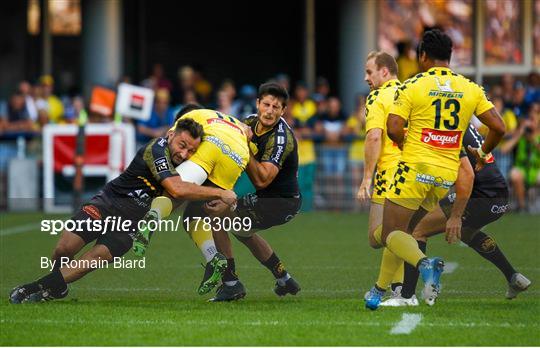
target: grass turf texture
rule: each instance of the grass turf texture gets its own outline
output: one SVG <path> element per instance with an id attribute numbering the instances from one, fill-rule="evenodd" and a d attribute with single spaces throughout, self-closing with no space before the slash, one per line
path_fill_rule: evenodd
<path id="1" fill-rule="evenodd" d="M 443 275 L 443 292 L 435 307 L 381 308 L 375 312 L 365 310 L 362 297 L 375 280 L 380 260 L 380 251 L 369 249 L 366 238 L 367 218 L 365 214 L 318 213 L 301 214 L 288 224 L 263 233 L 292 274 L 301 283 L 302 291 L 295 297 L 278 298 L 272 291 L 274 281 L 270 272 L 257 262 L 244 246 L 234 241 L 238 273 L 247 288 L 247 298 L 235 303 L 207 303 L 208 296 L 197 296 L 196 289 L 202 276 L 201 256 L 184 232 L 165 232 L 154 237 L 146 256 L 146 270 L 103 269 L 93 273 L 72 285 L 69 297 L 61 301 L 39 304 L 11 305 L 7 300 L 10 289 L 16 285 L 32 280 L 45 273 L 40 267 L 40 256 L 49 256 L 58 237 L 39 232 L 39 221 L 43 218 L 59 218 L 37 214 L 2 214 L 1 219 L 0 246 L 1 261 L 0 290 L 4 300 L 0 301 L 0 345 L 324 345 L 328 346 L 341 345 L 487 345 L 491 346 L 540 345 L 540 293 L 538 286 L 540 271 L 536 255 L 540 244 L 537 216 L 508 215 L 486 229 L 497 241 L 516 268 L 532 280 L 532 287 L 512 302 L 503 298 L 507 283 L 499 271 L 469 248 L 456 245 L 448 246 L 440 235 L 428 243 L 428 254 L 442 256 L 446 262 L 457 262 L 458 266 L 454 273 Z M 403 312 L 422 314 L 422 320 L 409 335 L 390 335 L 391 328 L 401 320 Z"/>

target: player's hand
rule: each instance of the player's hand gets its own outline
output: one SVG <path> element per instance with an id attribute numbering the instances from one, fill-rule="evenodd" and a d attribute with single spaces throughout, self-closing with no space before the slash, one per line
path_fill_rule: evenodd
<path id="1" fill-rule="evenodd" d="M 458 242 L 461 238 L 461 233 L 462 221 L 461 217 L 450 217 L 447 222 L 446 225 L 446 234 L 445 238 L 448 243 L 451 244 Z"/>
<path id="2" fill-rule="evenodd" d="M 223 190 L 220 200 L 228 206 L 232 208 L 230 209 L 233 210 L 236 208 L 237 196 L 235 192 L 231 190 Z"/>
<path id="3" fill-rule="evenodd" d="M 358 201 L 363 202 L 368 200 L 371 198 L 370 189 L 371 184 L 371 180 L 369 179 L 364 178 L 358 190 L 356 197 Z"/>
<path id="4" fill-rule="evenodd" d="M 469 145 L 467 147 L 467 151 L 472 155 L 474 156 L 476 160 L 475 171 L 479 171 L 483 168 L 486 163 L 486 158 L 481 158 L 478 152 L 478 148 L 474 148 Z"/>
<path id="5" fill-rule="evenodd" d="M 246 135 L 247 140 L 250 142 L 253 136 L 253 132 L 251 128 L 251 127 L 244 123 L 241 123 L 243 130 Z"/>
<path id="6" fill-rule="evenodd" d="M 219 200 L 214 200 L 206 203 L 203 207 L 204 211 L 211 216 L 219 216 L 224 215 L 224 214 L 230 206 L 221 200 L 217 199 Z"/>

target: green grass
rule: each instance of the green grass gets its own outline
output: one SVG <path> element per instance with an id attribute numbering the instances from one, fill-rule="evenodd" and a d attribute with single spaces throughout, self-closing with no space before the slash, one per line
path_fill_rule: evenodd
<path id="1" fill-rule="evenodd" d="M 184 232 L 168 232 L 156 235 L 147 254 L 145 270 L 99 270 L 72 285 L 70 295 L 66 300 L 41 304 L 10 305 L 7 300 L 8 291 L 16 285 L 34 279 L 44 273 L 39 264 L 40 256 L 49 256 L 58 238 L 38 231 L 38 223 L 44 214 L 5 214 L 1 216 L 0 259 L 0 292 L 4 298 L 0 303 L 0 345 L 190 345 L 195 346 L 218 345 L 344 345 L 348 346 L 365 345 L 469 345 L 508 346 L 540 344 L 540 293 L 537 286 L 540 276 L 536 253 L 539 249 L 538 217 L 510 214 L 486 229 L 495 238 L 515 267 L 531 279 L 534 285 L 514 301 L 504 300 L 506 283 L 502 274 L 470 249 L 456 245 L 448 246 L 440 236 L 430 240 L 427 254 L 441 256 L 448 262 L 458 262 L 458 267 L 453 273 L 443 276 L 443 292 L 435 307 L 383 308 L 373 313 L 363 308 L 362 295 L 375 281 L 381 254 L 368 247 L 366 238 L 367 216 L 362 214 L 311 213 L 301 215 L 288 224 L 263 233 L 285 263 L 287 268 L 302 285 L 302 291 L 295 297 L 278 298 L 272 291 L 274 281 L 270 273 L 254 259 L 241 244 L 234 242 L 238 272 L 248 291 L 246 299 L 233 303 L 207 303 L 205 297 L 197 296 L 196 290 L 203 272 L 200 254 Z M 390 330 L 401 318 L 403 313 L 420 313 L 422 321 L 410 335 L 391 335 Z"/>

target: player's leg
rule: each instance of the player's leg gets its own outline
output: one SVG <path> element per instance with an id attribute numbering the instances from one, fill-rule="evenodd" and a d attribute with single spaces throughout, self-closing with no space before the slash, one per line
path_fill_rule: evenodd
<path id="1" fill-rule="evenodd" d="M 58 276 L 61 261 L 64 260 L 68 261 L 82 249 L 87 243 L 78 235 L 72 232 L 64 231 L 63 232 L 53 251 L 52 259 L 53 263 L 53 268 L 49 274 L 33 282 L 18 286 L 11 291 L 10 296 L 10 302 L 17 304 L 27 300 L 29 296 L 42 290 L 44 286 L 43 282 L 50 278 L 54 278 Z"/>
<path id="2" fill-rule="evenodd" d="M 381 242 L 383 213 L 384 205 L 378 203 L 372 202 L 370 207 L 368 227 L 368 238 L 369 244 L 372 248 L 377 249 L 383 247 L 382 240 Z"/>
<path id="3" fill-rule="evenodd" d="M 516 197 L 518 201 L 518 211 L 524 211 L 526 207 L 526 201 L 525 178 L 524 169 L 517 167 L 513 167 L 510 172 L 510 180 L 512 184 Z"/>

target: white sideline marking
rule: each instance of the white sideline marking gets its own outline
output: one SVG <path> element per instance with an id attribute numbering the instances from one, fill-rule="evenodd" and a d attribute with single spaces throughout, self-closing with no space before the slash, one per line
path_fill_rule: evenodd
<path id="1" fill-rule="evenodd" d="M 422 314 L 414 314 L 404 313 L 401 320 L 391 329 L 390 333 L 395 335 L 396 334 L 410 334 L 422 320 Z"/>
<path id="2" fill-rule="evenodd" d="M 444 266 L 444 274 L 448 274 L 452 273 L 458 268 L 459 264 L 456 262 L 446 262 Z"/>
<path id="3" fill-rule="evenodd" d="M 27 224 L 13 227 L 4 229 L 0 232 L 0 236 L 5 236 L 17 234 L 27 232 L 34 230 L 39 231 L 40 227 L 39 223 L 30 223 L 32 224 Z"/>

